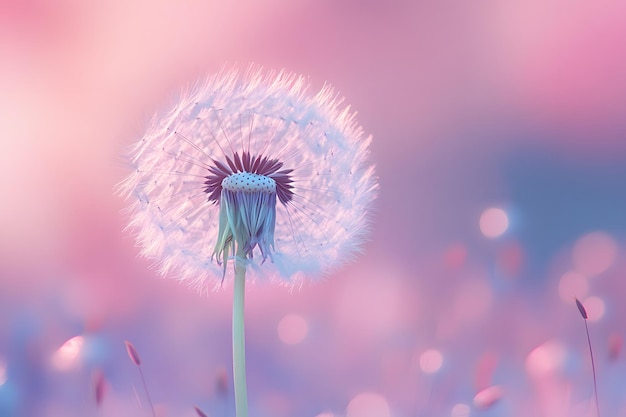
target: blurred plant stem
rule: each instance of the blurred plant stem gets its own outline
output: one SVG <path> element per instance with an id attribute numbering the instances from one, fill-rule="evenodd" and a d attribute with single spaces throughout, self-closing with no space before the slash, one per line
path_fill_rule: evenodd
<path id="1" fill-rule="evenodd" d="M 597 417 L 600 417 L 600 412 L 598 395 L 597 382 L 594 358 L 587 320 L 588 322 L 588 314 L 584 306 L 581 301 L 577 298 L 575 298 L 575 302 L 580 313 L 584 320 L 585 327 L 588 344 L 591 360 L 593 379 L 595 396 L 595 400 Z"/>
<path id="2" fill-rule="evenodd" d="M 234 391 L 236 411 L 236 417 L 248 417 L 247 385 L 246 380 L 245 349 L 245 336 L 244 313 L 246 260 L 246 256 L 242 249 L 238 249 L 235 261 L 235 274 L 233 304 L 233 319 L 232 333 L 233 355 L 233 373 Z"/>

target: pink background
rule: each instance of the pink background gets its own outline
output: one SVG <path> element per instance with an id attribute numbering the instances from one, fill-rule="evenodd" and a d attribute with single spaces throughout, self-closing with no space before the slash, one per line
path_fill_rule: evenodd
<path id="1" fill-rule="evenodd" d="M 151 416 L 138 372 L 127 356 L 123 340 L 132 341 L 143 361 L 142 367 L 158 416 L 194 416 L 193 404 L 211 416 L 233 416 L 230 383 L 230 288 L 201 296 L 173 280 L 157 278 L 148 261 L 138 258 L 132 237 L 123 231 L 125 202 L 113 194 L 114 185 L 129 173 L 123 162 L 124 149 L 142 135 L 152 114 L 162 109 L 182 85 L 229 63 L 252 63 L 308 75 L 313 91 L 328 81 L 347 98 L 366 131 L 374 136 L 372 151 L 381 187 L 370 243 L 358 261 L 327 280 L 294 291 L 265 284 L 250 287 L 247 296 L 248 375 L 251 416 L 356 417 L 451 416 L 594 416 L 593 383 L 584 323 L 572 300 L 577 295 L 589 309 L 602 416 L 626 416 L 626 365 L 620 351 L 625 317 L 626 158 L 626 3 L 540 0 L 464 2 L 442 1 L 164 1 L 0 0 L 0 416 Z M 478 219 L 488 207 L 500 207 L 508 214 L 509 228 L 493 240 L 482 235 Z M 297 335 L 307 326 L 303 339 L 291 346 L 279 336 L 280 321 L 290 313 L 302 318 L 283 331 Z M 106 388 L 99 408 L 94 398 L 94 374 L 103 374 Z M 224 375 L 229 380 L 226 394 L 215 386 Z"/>

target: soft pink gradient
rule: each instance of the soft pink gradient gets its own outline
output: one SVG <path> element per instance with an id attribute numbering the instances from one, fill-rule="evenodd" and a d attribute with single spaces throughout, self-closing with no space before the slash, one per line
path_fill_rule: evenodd
<path id="1" fill-rule="evenodd" d="M 570 296 L 578 296 L 589 310 L 602 415 L 626 416 L 623 339 L 626 220 L 610 210 L 624 208 L 623 168 L 626 164 L 626 7 L 620 2 L 495 1 L 458 3 L 411 1 L 374 2 L 338 1 L 106 1 L 0 1 L 0 416 L 96 416 L 93 376 L 102 371 L 106 384 L 99 416 L 151 415 L 136 368 L 126 355 L 124 340 L 131 340 L 141 356 L 144 375 L 160 416 L 195 416 L 194 404 L 210 415 L 232 416 L 230 358 L 230 284 L 220 292 L 200 295 L 171 279 L 159 279 L 124 230 L 126 203 L 113 194 L 114 185 L 126 176 L 125 148 L 142 135 L 150 117 L 175 97 L 178 87 L 227 63 L 252 63 L 306 74 L 316 89 L 329 81 L 358 113 L 359 122 L 374 136 L 373 152 L 382 188 L 370 240 L 358 261 L 325 281 L 293 290 L 261 283 L 249 287 L 246 297 L 249 394 L 253 416 L 356 416 L 364 406 L 377 408 L 379 416 L 438 415 L 532 416 L 593 416 L 593 384 L 583 322 Z M 510 223 L 499 239 L 485 239 L 479 226 L 481 213 L 489 207 L 504 207 Z M 423 352 L 440 352 L 441 367 L 422 367 Z"/>

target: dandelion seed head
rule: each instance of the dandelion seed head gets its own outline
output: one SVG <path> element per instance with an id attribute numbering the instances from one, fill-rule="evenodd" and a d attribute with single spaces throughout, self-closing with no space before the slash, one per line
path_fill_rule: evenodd
<path id="1" fill-rule="evenodd" d="M 118 187 L 130 200 L 128 228 L 134 231 L 143 256 L 157 260 L 162 274 L 170 273 L 200 288 L 219 284 L 223 278 L 232 275 L 232 262 L 235 257 L 245 262 L 250 277 L 278 278 L 291 283 L 306 278 L 316 278 L 328 273 L 350 260 L 359 251 L 368 230 L 370 209 L 378 188 L 368 149 L 371 138 L 365 136 L 355 121 L 354 114 L 327 85 L 316 94 L 309 94 L 304 78 L 283 72 L 275 73 L 252 67 L 245 71 L 226 69 L 182 93 L 179 101 L 170 112 L 153 119 L 146 133 L 131 149 L 132 174 Z"/>

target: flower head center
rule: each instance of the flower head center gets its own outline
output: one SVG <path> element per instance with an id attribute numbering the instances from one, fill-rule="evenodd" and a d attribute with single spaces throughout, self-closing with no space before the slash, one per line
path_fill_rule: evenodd
<path id="1" fill-rule="evenodd" d="M 241 156 L 236 152 L 230 157 L 225 155 L 226 164 L 213 159 L 213 165 L 208 167 L 204 190 L 210 202 L 220 203 L 223 187 L 231 187 L 230 191 L 239 191 L 250 192 L 257 191 L 274 193 L 282 205 L 290 202 L 294 195 L 291 174 L 293 169 L 282 169 L 283 163 L 277 159 L 271 159 L 266 156 L 253 156 L 244 151 Z M 250 188 L 244 189 L 248 182 Z"/>
<path id="2" fill-rule="evenodd" d="M 276 193 L 276 181 L 269 177 L 258 174 L 246 172 L 238 172 L 228 176 L 223 179 L 221 184 L 223 189 L 233 192 L 239 192 L 252 193 L 256 192 L 269 193 Z"/>

